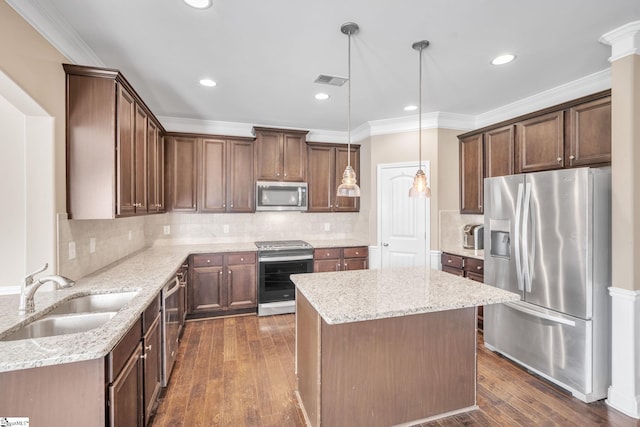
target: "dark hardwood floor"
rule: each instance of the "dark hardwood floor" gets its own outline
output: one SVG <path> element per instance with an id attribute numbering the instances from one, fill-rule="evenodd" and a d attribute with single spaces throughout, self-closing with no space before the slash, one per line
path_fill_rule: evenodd
<path id="1" fill-rule="evenodd" d="M 303 416 L 294 396 L 296 381 L 294 373 L 295 319 L 293 314 L 263 317 L 247 316 L 188 322 L 170 383 L 160 402 L 152 427 L 201 426 L 261 426 L 270 427 L 305 426 Z M 511 362 L 485 349 L 479 336 L 478 347 L 478 410 L 424 424 L 430 426 L 640 426 L 640 422 L 611 409 L 602 401 L 586 404 L 551 384 L 530 374 Z"/>

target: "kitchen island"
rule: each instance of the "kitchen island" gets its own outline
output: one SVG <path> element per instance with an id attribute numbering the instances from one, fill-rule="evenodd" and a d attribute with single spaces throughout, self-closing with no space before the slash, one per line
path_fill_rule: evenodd
<path id="1" fill-rule="evenodd" d="M 296 372 L 298 380 L 297 396 L 309 425 L 317 427 L 342 425 L 357 426 L 373 426 L 410 425 L 476 408 L 476 306 L 519 300 L 519 295 L 438 271 L 426 268 L 385 269 L 291 275 L 296 287 Z"/>

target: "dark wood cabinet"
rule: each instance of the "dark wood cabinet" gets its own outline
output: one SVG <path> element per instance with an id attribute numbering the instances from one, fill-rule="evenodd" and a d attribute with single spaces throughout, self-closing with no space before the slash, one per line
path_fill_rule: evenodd
<path id="1" fill-rule="evenodd" d="M 484 177 L 494 177 L 514 174 L 514 167 L 515 125 L 509 125 L 494 130 L 488 131 L 484 133 L 484 162 L 485 172 Z"/>
<path id="2" fill-rule="evenodd" d="M 483 186 L 484 170 L 483 135 L 479 134 L 460 139 L 460 213 L 468 213 L 479 214 L 483 213 Z"/>
<path id="3" fill-rule="evenodd" d="M 558 111 L 521 121 L 516 124 L 517 139 L 516 148 L 516 173 L 530 172 L 557 169 L 564 167 L 564 111 Z"/>
<path id="4" fill-rule="evenodd" d="M 307 143 L 308 162 L 309 212 L 359 212 L 359 198 L 341 197 L 336 197 L 337 187 L 341 182 L 343 173 L 348 161 L 347 152 L 347 144 Z M 351 145 L 350 158 L 351 165 L 359 179 L 360 151 L 360 145 Z"/>
<path id="5" fill-rule="evenodd" d="M 129 358 L 119 376 L 109 386 L 109 425 L 112 427 L 122 427 L 126 426 L 139 427 L 144 427 L 143 386 L 142 344 L 138 343 L 134 351 Z"/>
<path id="6" fill-rule="evenodd" d="M 351 270 L 360 270 L 368 268 L 368 249 L 365 245 L 361 247 L 327 248 L 316 248 L 314 251 L 314 272 L 346 271 Z"/>
<path id="7" fill-rule="evenodd" d="M 211 213 L 240 212 L 248 213 L 255 211 L 255 185 L 253 177 L 253 139 L 245 138 L 229 138 L 180 134 L 171 134 L 167 137 L 168 141 L 167 181 L 170 188 L 167 198 L 169 202 L 167 210 Z"/>
<path id="8" fill-rule="evenodd" d="M 607 164 L 611 162 L 611 98 L 607 97 L 582 104 L 569 109 L 567 114 L 568 140 L 565 157 L 568 161 L 568 166 L 575 167 L 599 164 Z"/>
<path id="9" fill-rule="evenodd" d="M 195 317 L 205 315 L 216 315 L 250 311 L 257 308 L 257 268 L 255 252 L 241 252 L 239 253 L 211 254 L 203 254 L 193 255 L 189 264 L 190 272 L 190 278 L 188 288 L 188 316 Z"/>
<path id="10" fill-rule="evenodd" d="M 164 132 L 153 115 L 126 80 L 117 70 L 63 64 L 66 74 L 66 109 L 67 211 L 72 219 L 104 219 L 157 212 L 153 209 L 148 209 L 148 161 L 148 122 L 153 121 L 160 135 Z M 158 176 L 154 184 L 158 185 L 157 179 L 163 180 L 164 176 Z"/>
<path id="11" fill-rule="evenodd" d="M 148 424 L 151 417 L 156 409 L 162 385 L 162 372 L 161 349 L 162 344 L 161 329 L 161 315 L 159 310 L 160 306 L 158 298 L 158 304 L 154 304 L 148 309 L 151 313 L 150 317 L 153 319 L 147 330 L 143 330 L 143 356 L 144 386 L 144 392 L 145 424 Z M 155 313 L 155 317 L 151 316 Z"/>
<path id="12" fill-rule="evenodd" d="M 147 176 L 148 196 L 147 200 L 149 212 L 165 212 L 164 194 L 165 156 L 164 139 L 160 131 L 159 125 L 153 120 L 149 118 L 147 129 L 147 145 L 148 151 Z"/>
<path id="13" fill-rule="evenodd" d="M 194 137 L 171 136 L 166 138 L 167 151 L 166 168 L 167 172 L 166 181 L 166 198 L 167 210 L 179 212 L 195 212 L 197 208 L 197 157 L 198 139 Z"/>
<path id="14" fill-rule="evenodd" d="M 255 150 L 256 154 L 255 169 L 256 180 L 279 181 L 293 181 L 302 182 L 306 180 L 306 139 L 307 131 L 288 130 L 271 128 L 253 127 L 256 135 Z"/>
<path id="15" fill-rule="evenodd" d="M 459 276 L 464 277 L 477 282 L 483 283 L 484 279 L 483 260 L 444 252 L 441 255 L 441 259 L 442 271 Z M 483 307 L 478 305 L 478 329 L 483 331 Z"/>

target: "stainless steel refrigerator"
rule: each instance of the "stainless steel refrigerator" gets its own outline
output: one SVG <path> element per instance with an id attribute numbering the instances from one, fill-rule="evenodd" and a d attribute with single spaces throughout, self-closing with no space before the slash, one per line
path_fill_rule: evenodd
<path id="1" fill-rule="evenodd" d="M 485 179 L 484 283 L 521 294 L 521 302 L 486 306 L 484 310 L 484 334 L 485 346 L 504 355 L 571 392 L 578 399 L 589 402 L 605 398 L 610 381 L 610 304 L 607 289 L 611 283 L 611 182 L 610 167 L 572 169 L 515 175 Z"/>

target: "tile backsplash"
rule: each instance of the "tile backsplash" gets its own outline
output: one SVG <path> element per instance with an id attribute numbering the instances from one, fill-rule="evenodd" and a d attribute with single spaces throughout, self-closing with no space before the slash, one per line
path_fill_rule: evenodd
<path id="1" fill-rule="evenodd" d="M 459 211 L 440 211 L 440 227 L 439 246 L 441 250 L 443 249 L 462 248 L 463 244 L 463 229 L 466 224 L 482 224 L 484 221 L 484 216 L 480 215 L 460 214 Z"/>
<path id="2" fill-rule="evenodd" d="M 289 212 L 261 212 L 249 214 L 190 214 L 170 213 L 137 217 L 102 220 L 68 220 L 66 214 L 58 214 L 58 273 L 76 279 L 85 276 L 145 247 L 154 245 L 244 242 L 267 240 L 305 239 L 309 240 L 354 239 L 368 241 L 367 213 L 311 213 Z"/>

